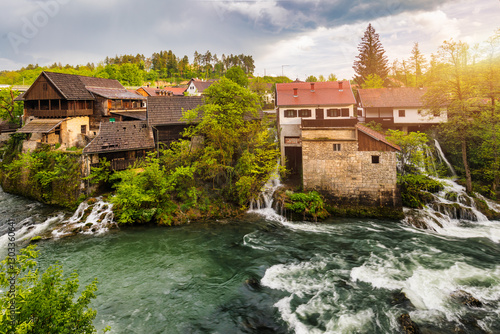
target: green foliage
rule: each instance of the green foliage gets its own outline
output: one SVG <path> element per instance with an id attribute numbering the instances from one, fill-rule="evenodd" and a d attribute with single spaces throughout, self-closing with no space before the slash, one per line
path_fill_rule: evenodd
<path id="1" fill-rule="evenodd" d="M 36 260 L 38 253 L 33 244 L 22 250 L 16 257 L 8 257 L 0 263 L 0 286 L 3 291 L 0 296 L 0 332 L 19 333 L 97 333 L 92 323 L 96 316 L 97 312 L 89 307 L 90 301 L 96 297 L 97 285 L 97 279 L 84 288 L 79 297 L 75 298 L 79 288 L 78 274 L 75 272 L 64 279 L 62 266 L 57 264 L 49 267 L 42 274 L 39 270 Z M 12 325 L 12 315 L 10 307 L 14 301 L 16 313 L 15 317 L 16 325 Z"/>
<path id="2" fill-rule="evenodd" d="M 233 66 L 227 70 L 225 77 L 243 87 L 247 87 L 249 82 L 248 78 L 246 74 L 243 69 L 237 66 Z"/>
<path id="3" fill-rule="evenodd" d="M 3 159 L 1 164 L 4 165 L 11 163 L 22 150 L 22 144 L 24 140 L 28 137 L 28 134 L 20 133 L 12 133 L 6 145 L 2 149 L 1 153 Z"/>
<path id="4" fill-rule="evenodd" d="M 399 171 L 404 176 L 412 166 L 415 167 L 422 166 L 424 162 L 424 157 L 423 146 L 427 143 L 428 139 L 427 135 L 425 133 L 413 132 L 406 133 L 402 131 L 389 129 L 387 132 L 388 135 L 387 140 L 399 146 L 401 150 L 397 154 L 400 165 Z"/>
<path id="5" fill-rule="evenodd" d="M 13 100 L 19 95 L 18 91 L 10 89 L 0 89 L 0 119 L 5 120 L 11 123 L 16 123 L 18 124 L 20 120 L 23 113 L 23 106 L 22 102 L 17 102 Z"/>
<path id="6" fill-rule="evenodd" d="M 90 176 L 85 177 L 84 180 L 90 180 L 91 184 L 107 183 L 112 173 L 111 168 L 111 163 L 105 158 L 103 158 L 99 160 L 99 166 L 95 167 L 91 167 L 91 171 L 89 175 Z"/>
<path id="7" fill-rule="evenodd" d="M 295 193 L 291 191 L 287 191 L 285 194 L 288 198 L 285 202 L 285 208 L 291 210 L 296 213 L 303 214 L 305 220 L 305 216 L 310 216 L 317 220 L 318 218 L 323 219 L 329 215 L 325 208 L 324 199 L 315 191 L 311 191 L 307 193 Z"/>
<path id="8" fill-rule="evenodd" d="M 308 82 L 318 82 L 318 81 L 317 77 L 316 77 L 312 75 L 311 75 L 307 77 L 305 81 Z"/>
<path id="9" fill-rule="evenodd" d="M 3 163 L 0 170 L 2 185 L 5 190 L 18 194 L 34 198 L 49 204 L 53 204 L 73 208 L 78 204 L 78 198 L 80 194 L 80 189 L 81 175 L 80 170 L 81 164 L 79 155 L 58 151 L 49 151 L 47 147 L 31 152 L 20 154 L 14 159 L 8 163 Z"/>
<path id="10" fill-rule="evenodd" d="M 361 86 L 363 89 L 368 88 L 382 88 L 384 84 L 384 82 L 382 78 L 379 75 L 375 74 L 368 74 L 364 82 Z"/>
<path id="11" fill-rule="evenodd" d="M 111 199 L 119 223 L 140 223 L 155 222 L 169 225 L 199 214 L 214 215 L 218 216 L 230 206 L 237 208 L 243 208 L 254 198 L 275 170 L 279 154 L 274 138 L 267 123 L 257 119 L 258 96 L 225 77 L 205 90 L 206 104 L 194 110 L 185 112 L 184 116 L 187 121 L 197 119 L 199 113 L 203 111 L 203 117 L 197 125 L 187 129 L 183 136 L 194 139 L 203 138 L 203 145 L 193 145 L 191 141 L 181 140 L 174 142 L 166 149 L 160 151 L 159 158 L 154 154 L 147 157 L 146 161 L 132 169 L 116 172 L 111 178 L 116 189 L 115 195 Z"/>
<path id="12" fill-rule="evenodd" d="M 398 176 L 398 183 L 401 187 L 401 193 L 403 206 L 413 208 L 422 208 L 424 204 L 433 198 L 429 193 L 435 193 L 444 189 L 444 187 L 440 182 L 428 177 L 424 175 L 407 174 L 402 176 Z"/>
<path id="13" fill-rule="evenodd" d="M 370 121 L 369 123 L 365 123 L 364 125 L 371 129 L 383 134 L 385 133 L 384 128 L 383 130 L 382 124 L 378 123 L 375 121 Z"/>

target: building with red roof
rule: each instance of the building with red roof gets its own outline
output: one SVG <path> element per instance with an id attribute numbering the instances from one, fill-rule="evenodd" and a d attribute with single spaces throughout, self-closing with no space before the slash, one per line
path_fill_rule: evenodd
<path id="1" fill-rule="evenodd" d="M 281 155 L 282 165 L 286 160 L 287 168 L 294 173 L 300 173 L 302 163 L 301 136 L 301 122 L 305 121 L 319 125 L 332 124 L 347 124 L 354 125 L 357 121 L 355 117 L 356 104 L 356 100 L 350 86 L 349 81 L 337 81 L 333 82 L 302 82 L 282 83 L 276 84 L 276 110 L 280 139 Z"/>

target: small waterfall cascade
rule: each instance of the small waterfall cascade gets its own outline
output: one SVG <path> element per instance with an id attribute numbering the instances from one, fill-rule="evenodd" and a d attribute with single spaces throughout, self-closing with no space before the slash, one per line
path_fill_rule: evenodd
<path id="1" fill-rule="evenodd" d="M 248 212 L 263 215 L 266 219 L 274 221 L 283 222 L 287 220 L 275 211 L 273 207 L 274 197 L 273 197 L 276 190 L 282 185 L 279 177 L 278 168 L 277 168 L 263 187 L 260 193 L 257 198 L 251 201 Z"/>
<path id="2" fill-rule="evenodd" d="M 113 221 L 114 215 L 112 209 L 112 204 L 105 201 L 100 197 L 92 198 L 86 201 L 82 202 L 72 216 L 61 225 L 52 230 L 52 237 L 59 238 L 77 233 L 88 234 L 101 234 L 108 231 L 110 228 L 117 227 L 116 223 Z"/>
<path id="3" fill-rule="evenodd" d="M 439 161 L 447 166 L 454 176 L 453 179 L 444 179 L 430 176 L 444 185 L 444 189 L 438 193 L 432 194 L 433 200 L 429 201 L 423 209 L 413 209 L 405 208 L 405 222 L 418 228 L 430 230 L 440 234 L 463 238 L 478 237 L 485 237 L 490 239 L 495 242 L 500 242 L 500 221 L 494 220 L 490 220 L 477 208 L 477 203 L 482 202 L 482 206 L 495 213 L 500 217 L 500 205 L 477 194 L 470 196 L 466 193 L 465 188 L 454 181 L 456 174 L 453 168 L 444 155 L 438 141 L 435 140 L 436 153 Z M 428 173 L 436 175 L 436 165 L 431 158 L 427 166 Z M 428 158 L 432 155 L 430 151 L 426 150 Z"/>
<path id="4" fill-rule="evenodd" d="M 445 164 L 451 172 L 453 176 L 454 177 L 458 176 L 452 166 L 446 158 L 439 143 L 435 138 L 434 141 L 434 142 L 438 156 L 438 160 L 439 158 L 440 162 L 445 163 Z"/>

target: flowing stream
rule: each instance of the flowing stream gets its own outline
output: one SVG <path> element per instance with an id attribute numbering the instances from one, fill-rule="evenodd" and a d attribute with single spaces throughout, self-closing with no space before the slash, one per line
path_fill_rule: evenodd
<path id="1" fill-rule="evenodd" d="M 74 213 L 62 211 L 0 191 L 0 249 L 5 253 L 7 223 L 15 222 L 18 247 L 24 246 L 34 236 L 51 237 L 38 243 L 40 251 L 39 263 L 43 269 L 56 262 L 62 263 L 66 274 L 78 270 L 81 285 L 87 285 L 95 276 L 99 280 L 97 297 L 91 304 L 98 312 L 95 324 L 98 330 L 110 325 L 113 333 L 401 333 L 398 316 L 406 312 L 426 333 L 500 333 L 500 222 L 487 220 L 466 197 L 462 188 L 452 181 L 447 181 L 447 189 L 436 198 L 436 205 L 419 212 L 427 219 L 430 228 L 426 230 L 417 229 L 404 222 L 360 219 L 331 219 L 322 223 L 288 222 L 270 208 L 272 202 L 266 194 L 245 217 L 208 223 L 198 223 L 175 228 L 147 227 L 112 228 L 112 213 L 109 205 L 99 200 L 94 203 L 84 204 Z M 481 302 L 480 306 L 466 306 L 456 298 L 457 293 L 467 293 Z M 451 212 L 460 204 L 464 213 Z M 497 204 L 490 202 L 492 209 L 498 210 Z M 278 185 L 274 180 L 269 189 Z M 408 299 L 400 298 L 402 291 Z"/>

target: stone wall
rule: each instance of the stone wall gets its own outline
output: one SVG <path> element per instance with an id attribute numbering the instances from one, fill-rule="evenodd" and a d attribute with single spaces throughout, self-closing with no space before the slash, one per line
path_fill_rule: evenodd
<path id="1" fill-rule="evenodd" d="M 347 140 L 346 136 L 341 136 L 337 142 L 335 138 L 337 134 L 347 134 L 347 133 L 323 130 L 319 131 L 308 130 L 304 129 L 302 134 L 303 162 L 303 185 L 305 190 L 314 190 L 318 191 L 334 202 L 340 204 L 344 203 L 352 205 L 381 206 L 400 207 L 399 195 L 397 189 L 397 174 L 396 170 L 397 160 L 395 152 L 382 152 L 374 151 L 362 152 L 358 151 L 358 144 L 356 140 Z M 334 144 L 340 144 L 340 151 L 334 151 Z M 316 138 L 308 140 L 304 138 Z"/>

